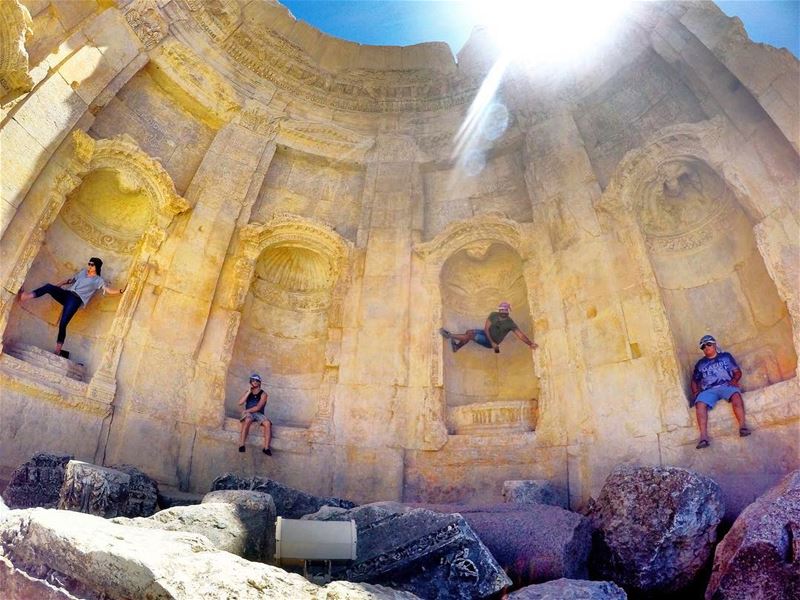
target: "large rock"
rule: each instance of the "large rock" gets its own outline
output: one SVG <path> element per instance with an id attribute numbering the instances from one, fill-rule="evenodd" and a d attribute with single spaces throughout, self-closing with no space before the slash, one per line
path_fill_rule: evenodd
<path id="1" fill-rule="evenodd" d="M 306 518 L 312 520 L 354 520 L 358 529 L 357 559 L 348 566 L 336 571 L 336 577 L 356 582 L 385 582 L 391 587 L 406 590 L 426 599 L 471 599 L 484 598 L 497 593 L 510 585 L 511 581 L 461 515 L 455 514 L 443 514 L 421 508 L 411 509 L 392 503 L 378 503 L 347 510 L 327 509 Z"/>
<path id="2" fill-rule="evenodd" d="M 254 539 L 239 516 L 239 511 L 235 505 L 221 502 L 189 506 L 175 507 L 163 510 L 148 518 L 116 518 L 114 522 L 126 526 L 196 534 L 204 536 L 216 548 L 252 560 L 261 560 L 263 553 L 263 539 Z"/>
<path id="3" fill-rule="evenodd" d="M 589 520 L 581 515 L 558 507 L 540 504 L 521 505 L 501 504 L 488 506 L 437 505 L 421 505 L 439 512 L 461 514 L 512 580 L 515 586 L 526 585 L 562 578 L 583 579 L 588 576 L 587 566 L 592 543 L 592 528 Z"/>
<path id="4" fill-rule="evenodd" d="M 243 557 L 268 562 L 274 562 L 275 545 L 276 511 L 272 497 L 262 492 L 243 490 L 219 490 L 206 494 L 201 503 L 225 503 L 233 505 L 236 509 L 239 520 L 248 532 Z"/>
<path id="5" fill-rule="evenodd" d="M 263 477 L 242 478 L 236 475 L 228 473 L 216 478 L 212 484 L 212 490 L 250 490 L 268 493 L 274 501 L 277 515 L 285 518 L 298 519 L 304 515 L 316 512 L 323 506 L 335 506 L 349 509 L 356 505 L 352 502 L 338 498 L 326 497 L 318 497 Z"/>
<path id="6" fill-rule="evenodd" d="M 103 598 L 107 600 L 138 598 L 194 600 L 198 599 L 277 600 L 414 600 L 414 596 L 377 586 L 364 586 L 356 584 L 338 584 L 322 588 L 295 574 L 288 573 L 276 567 L 247 561 L 230 553 L 216 550 L 204 536 L 126 526 L 86 514 L 40 509 L 17 511 L 0 525 L 0 553 L 28 577 L 60 583 L 60 587 L 80 598 Z M 11 577 L 0 578 L 0 598 L 15 598 L 10 592 L 15 584 Z M 70 596 L 52 596 L 61 600 Z"/>
<path id="7" fill-rule="evenodd" d="M 544 583 L 531 585 L 516 591 L 508 595 L 507 600 L 627 600 L 627 595 L 623 589 L 611 582 L 599 581 L 589 581 L 562 578 Z"/>
<path id="8" fill-rule="evenodd" d="M 127 474 L 113 469 L 79 461 L 72 460 L 67 463 L 64 479 L 59 498 L 58 508 L 68 510 L 86 513 L 107 518 L 113 518 L 124 514 L 127 504 L 131 477 Z"/>
<path id="9" fill-rule="evenodd" d="M 566 491 L 558 487 L 548 480 L 510 480 L 503 483 L 502 494 L 505 502 L 517 504 L 544 504 L 568 508 L 568 501 Z"/>
<path id="10" fill-rule="evenodd" d="M 185 492 L 172 488 L 165 489 L 163 486 L 159 486 L 158 505 L 160 509 L 169 508 L 175 506 L 184 506 L 200 504 L 205 494 L 197 494 L 189 492 Z"/>
<path id="11" fill-rule="evenodd" d="M 113 465 L 109 468 L 128 474 L 130 478 L 127 501 L 121 512 L 121 516 L 130 517 L 147 517 L 153 515 L 158 509 L 158 500 L 159 492 L 157 482 L 140 470 L 132 465 L 123 464 L 121 465 Z"/>
<path id="12" fill-rule="evenodd" d="M 705 594 L 706 600 L 779 600 L 791 598 L 800 598 L 800 470 L 791 473 L 775 486 L 746 508 L 739 516 L 728 533 L 717 547 L 711 577 Z"/>
<path id="13" fill-rule="evenodd" d="M 588 510 L 594 529 L 590 567 L 596 579 L 611 580 L 627 589 L 649 594 L 671 592 L 681 589 L 691 582 L 709 560 L 716 537 L 716 530 L 724 512 L 719 486 L 711 479 L 685 469 L 669 467 L 618 467 L 608 477 L 597 500 Z"/>
<path id="14" fill-rule="evenodd" d="M 81 600 L 62 588 L 41 579 L 30 576 L 26 572 L 16 569 L 7 558 L 0 556 L 0 597 L 12 600 Z"/>
<path id="15" fill-rule="evenodd" d="M 66 465 L 74 457 L 66 454 L 37 453 L 30 460 L 15 469 L 7 486 L 3 493 L 3 497 L 10 508 L 25 508 L 36 507 L 55 508 L 58 504 L 60 490 L 64 480 Z"/>

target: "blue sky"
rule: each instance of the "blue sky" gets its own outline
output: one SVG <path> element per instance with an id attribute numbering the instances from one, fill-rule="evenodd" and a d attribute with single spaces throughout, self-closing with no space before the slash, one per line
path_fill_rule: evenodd
<path id="1" fill-rule="evenodd" d="M 282 0 L 296 18 L 303 20 L 331 35 L 364 44 L 389 45 L 406 45 L 429 41 L 446 41 L 455 54 L 459 51 L 467 39 L 474 24 L 465 8 L 465 3 L 458 0 Z M 787 47 L 796 57 L 800 52 L 800 0 L 719 0 L 718 4 L 727 15 L 740 16 L 751 39 L 778 47 Z"/>

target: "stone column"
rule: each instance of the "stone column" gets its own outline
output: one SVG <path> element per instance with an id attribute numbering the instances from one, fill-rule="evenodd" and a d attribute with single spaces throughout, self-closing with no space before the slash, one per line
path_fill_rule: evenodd
<path id="1" fill-rule="evenodd" d="M 355 281 L 345 301 L 340 374 L 335 396 L 334 423 L 337 451 L 333 494 L 356 499 L 371 497 L 400 498 L 402 493 L 403 457 L 400 438 L 405 426 L 409 371 L 409 316 L 412 233 L 421 229 L 422 184 L 416 145 L 410 137 L 383 135 L 378 137 L 368 160 L 363 202 L 363 218 L 358 238 L 363 253 L 356 268 Z"/>
<path id="2" fill-rule="evenodd" d="M 202 385 L 195 386 L 197 354 L 209 323 L 209 315 L 225 257 L 238 221 L 253 185 L 259 184 L 264 175 L 260 166 L 265 155 L 275 151 L 272 141 L 232 122 L 218 132 L 184 196 L 194 207 L 182 231 L 176 230 L 177 245 L 162 286 L 157 289 L 158 298 L 149 317 L 149 343 L 143 348 L 130 388 L 137 391 L 127 402 L 124 424 L 112 433 L 110 444 L 116 462 L 132 462 L 161 466 L 161 472 L 151 474 L 161 481 L 178 483 L 180 459 L 189 462 L 196 424 L 204 418 L 205 389 Z"/>

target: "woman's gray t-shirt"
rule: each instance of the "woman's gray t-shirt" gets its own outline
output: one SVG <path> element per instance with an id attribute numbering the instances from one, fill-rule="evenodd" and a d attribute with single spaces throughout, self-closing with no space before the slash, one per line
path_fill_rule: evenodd
<path id="1" fill-rule="evenodd" d="M 84 306 L 88 303 L 91 298 L 96 291 L 105 287 L 106 283 L 103 278 L 98 275 L 89 277 L 86 269 L 83 269 L 73 276 L 74 282 L 68 289 L 76 293 L 81 299 Z"/>

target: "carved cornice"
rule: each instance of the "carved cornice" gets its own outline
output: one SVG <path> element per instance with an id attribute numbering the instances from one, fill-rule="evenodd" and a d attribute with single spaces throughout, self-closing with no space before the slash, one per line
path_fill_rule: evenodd
<path id="1" fill-rule="evenodd" d="M 182 0 L 188 13 L 201 30 L 235 62 L 273 84 L 286 93 L 325 107 L 364 112 L 418 111 L 443 109 L 470 102 L 480 86 L 481 78 L 456 72 L 445 74 L 433 69 L 397 70 L 373 70 L 355 69 L 340 73 L 332 73 L 322 70 L 305 51 L 262 23 L 249 23 L 243 19 L 238 3 L 221 0 L 210 3 L 197 0 Z"/>
<path id="2" fill-rule="evenodd" d="M 13 92 L 26 92 L 32 88 L 33 82 L 28 72 L 29 66 L 29 58 L 25 45 L 27 41 L 33 33 L 31 16 L 27 8 L 23 6 L 16 0 L 2 0 L 0 4 L 0 96 Z"/>
<path id="3" fill-rule="evenodd" d="M 162 17 L 155 0 L 134 0 L 125 10 L 124 16 L 128 24 L 142 43 L 142 44 L 147 51 L 155 48 L 168 33 L 168 25 L 166 20 Z"/>
<path id="4" fill-rule="evenodd" d="M 505 243 L 522 255 L 521 242 L 522 238 L 519 224 L 500 213 L 488 213 L 450 224 L 432 240 L 414 245 L 414 252 L 427 261 L 442 265 L 445 260 L 456 252 L 463 249 L 469 252 L 485 252 L 492 243 Z"/>
<path id="5" fill-rule="evenodd" d="M 374 138 L 363 136 L 329 123 L 321 123 L 306 121 L 282 120 L 279 125 L 278 141 L 290 147 L 316 155 L 353 162 L 363 162 L 367 153 L 374 145 Z"/>

